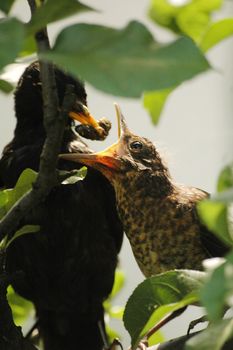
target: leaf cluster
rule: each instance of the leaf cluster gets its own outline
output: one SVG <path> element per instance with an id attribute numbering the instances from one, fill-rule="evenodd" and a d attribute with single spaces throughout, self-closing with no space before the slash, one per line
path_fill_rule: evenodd
<path id="1" fill-rule="evenodd" d="M 148 12 L 151 19 L 156 23 L 174 32 L 177 36 L 184 35 L 192 38 L 203 54 L 219 43 L 233 34 L 233 18 L 228 18 L 215 21 L 212 20 L 213 12 L 221 8 L 224 0 L 194 0 L 186 2 L 183 6 L 174 5 L 168 0 L 151 0 L 150 7 Z M 162 111 L 168 97 L 178 85 L 168 88 L 154 91 L 144 92 L 143 101 L 144 106 L 148 111 L 154 124 L 158 123 Z"/>
<path id="2" fill-rule="evenodd" d="M 168 89 L 210 68 L 209 64 L 206 58 L 191 39 L 182 37 L 167 44 L 158 42 L 144 25 L 136 21 L 132 21 L 122 29 L 117 29 L 99 25 L 83 24 L 76 24 L 65 28 L 59 33 L 51 50 L 42 54 L 40 59 L 51 61 L 76 76 L 78 75 L 102 91 L 119 96 L 132 97 L 140 97 L 144 91 L 150 91 Z M 56 1 L 56 8 L 51 0 L 46 0 L 34 13 L 29 23 L 23 23 L 18 19 L 7 16 L 0 21 L 0 28 L 2 35 L 0 39 L 1 48 L 0 59 L 0 69 L 11 63 L 19 57 L 34 53 L 36 47 L 33 35 L 40 29 L 48 24 L 79 12 L 94 10 L 76 0 Z M 3 90 L 8 92 L 9 86 L 2 82 Z M 1 10 L 9 13 L 6 9 L 2 5 Z M 17 45 L 11 45 L 13 41 Z"/>
<path id="3" fill-rule="evenodd" d="M 233 33 L 233 18 L 228 18 L 215 22 L 212 19 L 213 12 L 220 8 L 223 0 L 191 0 L 180 6 L 174 5 L 168 0 L 151 0 L 149 15 L 154 22 L 174 32 L 176 38 L 168 44 L 161 43 L 155 38 L 145 25 L 137 21 L 130 22 L 123 28 L 119 29 L 98 25 L 80 23 L 65 27 L 58 35 L 52 49 L 42 53 L 39 58 L 44 61 L 52 62 L 74 75 L 83 78 L 97 88 L 107 93 L 121 96 L 137 98 L 143 96 L 143 104 L 152 117 L 152 122 L 156 124 L 167 99 L 174 89 L 185 81 L 208 70 L 211 66 L 206 56 L 206 52 Z M 131 336 L 133 349 L 138 343 L 145 336 L 153 325 L 160 322 L 166 315 L 190 304 L 198 302 L 205 306 L 212 324 L 207 330 L 187 342 L 186 349 L 211 349 L 218 350 L 229 338 L 233 337 L 233 320 L 221 320 L 224 310 L 232 305 L 233 286 L 232 282 L 233 268 L 233 253 L 230 253 L 222 264 L 210 272 L 205 273 L 194 271 L 171 271 L 149 278 L 137 287 L 127 304 L 124 315 L 124 323 Z M 40 3 L 28 24 L 11 16 L 11 9 L 14 4 L 14 0 L 1 1 L 0 8 L 4 16 L 0 21 L 0 72 L 4 72 L 5 67 L 18 59 L 36 53 L 35 35 L 37 31 L 51 23 L 84 11 L 95 11 L 77 0 L 50 0 Z M 232 248 L 233 244 L 233 231 L 230 219 L 233 197 L 233 167 L 229 164 L 220 175 L 218 183 L 218 194 L 212 199 L 202 202 L 198 207 L 199 214 L 205 225 Z M 37 174 L 31 170 L 26 170 L 19 179 L 14 189 L 0 191 L 0 219 L 30 190 Z M 11 239 L 6 238 L 0 243 L 5 250 L 12 241 L 21 235 L 38 231 L 39 227 L 28 225 L 18 229 Z M 0 91 L 9 92 L 13 89 L 11 83 L 0 78 Z M 119 317 L 122 312 L 114 313 L 110 299 L 105 304 L 105 309 L 110 316 Z M 80 173 L 67 179 L 64 183 L 72 183 L 84 176 Z"/>

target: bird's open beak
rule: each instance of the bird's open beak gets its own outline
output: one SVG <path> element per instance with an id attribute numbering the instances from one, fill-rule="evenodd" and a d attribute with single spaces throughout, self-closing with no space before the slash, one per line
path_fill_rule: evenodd
<path id="1" fill-rule="evenodd" d="M 116 171 L 120 168 L 120 159 L 118 159 L 118 143 L 115 143 L 108 148 L 103 151 L 95 153 L 89 154 L 72 153 L 70 154 L 60 154 L 59 157 L 60 158 L 83 164 L 94 168 L 104 173 L 105 173 L 105 170 Z"/>
<path id="2" fill-rule="evenodd" d="M 121 157 L 124 153 L 123 137 L 124 133 L 128 130 L 123 116 L 120 111 L 118 105 L 115 105 L 118 117 L 120 128 L 119 137 L 118 141 L 103 151 L 97 153 L 87 154 L 74 153 L 70 154 L 60 154 L 59 157 L 60 158 L 83 164 L 94 168 L 102 172 L 105 176 L 109 178 L 113 174 L 121 169 Z"/>

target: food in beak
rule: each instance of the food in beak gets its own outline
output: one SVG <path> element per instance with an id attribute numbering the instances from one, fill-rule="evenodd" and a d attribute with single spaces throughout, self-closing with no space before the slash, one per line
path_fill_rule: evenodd
<path id="1" fill-rule="evenodd" d="M 104 118 L 100 119 L 99 121 L 94 118 L 90 113 L 88 109 L 85 105 L 80 102 L 76 102 L 72 109 L 73 110 L 69 112 L 69 117 L 80 122 L 82 124 L 78 126 L 76 131 L 82 136 L 90 139 L 99 140 L 104 140 L 108 134 L 109 131 L 111 127 L 111 123 L 109 122 Z"/>

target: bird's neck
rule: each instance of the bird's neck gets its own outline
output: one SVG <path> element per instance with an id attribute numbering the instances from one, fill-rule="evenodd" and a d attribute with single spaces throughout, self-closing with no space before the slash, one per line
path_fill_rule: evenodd
<path id="1" fill-rule="evenodd" d="M 172 192 L 174 187 L 168 171 L 165 167 L 163 170 L 154 171 L 148 170 L 127 172 L 124 176 L 117 178 L 114 182 L 114 186 L 118 200 L 121 202 L 121 196 L 131 197 L 127 200 L 132 199 L 133 202 L 136 196 L 142 201 L 146 198 L 153 198 L 153 200 L 160 200 L 168 195 Z"/>

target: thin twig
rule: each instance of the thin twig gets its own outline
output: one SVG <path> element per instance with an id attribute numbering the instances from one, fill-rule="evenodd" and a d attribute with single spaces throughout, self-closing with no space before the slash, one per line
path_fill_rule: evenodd
<path id="1" fill-rule="evenodd" d="M 148 340 L 152 335 L 162 328 L 162 327 L 175 318 L 179 316 L 184 312 L 187 307 L 186 306 L 173 312 L 163 319 L 149 330 L 144 337 L 144 339 Z"/>

